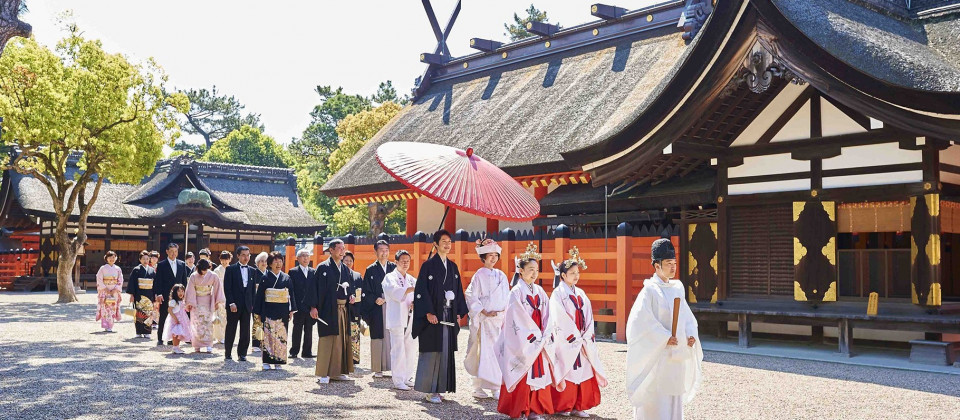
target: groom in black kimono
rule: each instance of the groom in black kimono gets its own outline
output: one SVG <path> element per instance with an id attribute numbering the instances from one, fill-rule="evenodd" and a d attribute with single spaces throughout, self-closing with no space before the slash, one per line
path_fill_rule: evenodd
<path id="1" fill-rule="evenodd" d="M 454 354 L 457 350 L 457 339 L 460 318 L 467 315 L 468 309 L 464 296 L 458 266 L 447 258 L 452 248 L 452 235 L 445 230 L 440 230 L 434 234 L 433 240 L 437 253 L 421 266 L 415 288 L 412 334 L 413 338 L 418 338 L 420 351 L 414 389 L 429 394 L 426 399 L 433 404 L 442 402 L 441 393 L 455 392 L 455 365 Z"/>

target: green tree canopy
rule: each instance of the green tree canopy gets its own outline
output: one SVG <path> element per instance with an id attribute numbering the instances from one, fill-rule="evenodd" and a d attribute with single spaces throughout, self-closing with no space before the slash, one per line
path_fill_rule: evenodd
<path id="1" fill-rule="evenodd" d="M 211 90 L 203 89 L 190 89 L 181 92 L 187 96 L 190 102 L 190 109 L 182 113 L 180 124 L 182 130 L 189 134 L 202 136 L 205 141 L 204 151 L 210 149 L 213 143 L 244 125 L 249 125 L 263 131 L 264 127 L 260 120 L 260 114 L 249 113 L 242 115 L 244 107 L 236 97 L 218 93 L 217 86 L 213 86 Z M 174 150 L 191 151 L 190 145 L 182 141 L 183 146 Z"/>
<path id="2" fill-rule="evenodd" d="M 262 133 L 260 129 L 247 125 L 243 125 L 238 129 L 231 132 L 224 138 L 216 142 L 212 146 L 200 159 L 204 161 L 285 168 L 290 166 L 290 159 L 286 151 L 271 137 Z"/>
<path id="3" fill-rule="evenodd" d="M 546 11 L 541 11 L 531 4 L 529 8 L 525 10 L 526 16 L 522 18 L 515 12 L 513 16 L 513 23 L 504 23 L 505 31 L 504 35 L 508 37 L 511 42 L 520 40 L 534 35 L 526 30 L 526 24 L 531 21 L 538 22 L 549 23 L 549 19 Z"/>
<path id="4" fill-rule="evenodd" d="M 173 112 L 189 108 L 188 99 L 183 94 L 165 95 L 162 86 L 165 76 L 151 59 L 143 64 L 132 64 L 123 55 L 106 53 L 99 41 L 83 39 L 75 25 L 68 25 L 69 33 L 52 51 L 30 39 L 17 38 L 9 44 L 0 59 L 0 115 L 4 116 L 2 137 L 5 146 L 13 146 L 20 153 L 3 165 L 3 169 L 11 169 L 40 181 L 51 198 L 56 216 L 59 303 L 75 301 L 72 273 L 78 249 L 86 239 L 87 218 L 105 179 L 114 183 L 136 183 L 152 172 L 165 144 L 169 146 L 180 133 Z M 67 173 L 67 159 L 72 153 L 79 156 L 79 171 Z M 74 238 L 68 235 L 67 225 L 71 215 L 79 220 Z"/>

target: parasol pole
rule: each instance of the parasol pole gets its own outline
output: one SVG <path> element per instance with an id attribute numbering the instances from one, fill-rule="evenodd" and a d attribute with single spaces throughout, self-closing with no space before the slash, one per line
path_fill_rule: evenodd
<path id="1" fill-rule="evenodd" d="M 450 209 L 450 205 L 446 205 L 444 213 L 442 218 L 441 219 L 438 229 L 438 231 L 443 228 L 445 220 L 447 216 Z M 436 242 L 434 239 L 434 242 L 429 253 L 428 254 L 427 260 L 431 259 L 436 248 Z"/>

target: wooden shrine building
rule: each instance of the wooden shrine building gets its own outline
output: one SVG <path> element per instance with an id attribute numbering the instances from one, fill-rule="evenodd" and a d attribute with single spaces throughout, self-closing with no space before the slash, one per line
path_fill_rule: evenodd
<path id="1" fill-rule="evenodd" d="M 118 264 L 127 272 L 137 263 L 140 250 L 159 250 L 163 259 L 165 246 L 172 241 L 180 245 L 180 259 L 188 251 L 196 252 L 207 247 L 217 253 L 225 249 L 233 253 L 238 245 L 247 245 L 255 253 L 272 250 L 275 236 L 281 233 L 312 235 L 325 227 L 306 212 L 297 194 L 296 177 L 291 169 L 273 168 L 205 162 L 179 157 L 159 161 L 154 172 L 137 185 L 104 183 L 88 217 L 87 241 L 79 261 L 81 278 L 94 274 L 101 264 L 105 250 L 113 250 L 119 254 Z M 22 252 L 24 258 L 34 261 L 27 268 L 10 271 L 38 278 L 55 276 L 57 261 L 54 232 L 54 212 L 49 194 L 35 178 L 6 170 L 0 188 L 0 226 L 10 232 L 9 237 L 22 243 L 21 250 L 38 246 L 33 253 Z M 12 281 L 8 272 L 2 271 L 0 281 L 7 283 Z M 76 168 L 78 156 L 71 156 L 67 166 Z M 0 256 L 0 271 L 7 261 Z"/>
<path id="2" fill-rule="evenodd" d="M 418 199 L 377 166 L 374 151 L 386 141 L 432 142 L 474 150 L 521 181 L 542 188 L 533 192 L 541 202 L 542 214 L 533 225 L 678 225 L 681 275 L 702 325 L 726 336 L 728 327 L 738 329 L 742 345 L 749 345 L 753 332 L 792 336 L 837 337 L 841 353 L 850 355 L 853 339 L 912 342 L 919 358 L 930 348 L 951 362 L 959 351 L 960 309 L 960 79 L 960 0 L 688 0 L 668 2 L 633 11 L 601 4 L 591 7 L 597 21 L 562 29 L 538 23 L 527 28 L 538 36 L 507 44 L 476 38 L 470 42 L 480 53 L 450 58 L 434 18 L 440 44 L 435 52 L 420 57 L 429 66 L 415 91 L 415 100 L 367 144 L 322 190 L 344 202 L 407 199 L 419 230 L 430 231 L 434 220 L 424 220 L 424 198 Z"/>

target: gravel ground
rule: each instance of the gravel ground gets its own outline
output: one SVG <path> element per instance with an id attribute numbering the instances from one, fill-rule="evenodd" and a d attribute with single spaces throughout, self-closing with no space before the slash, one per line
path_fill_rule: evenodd
<path id="1" fill-rule="evenodd" d="M 469 378 L 459 365 L 457 393 L 442 405 L 427 404 L 417 391 L 392 391 L 390 379 L 373 379 L 369 372 L 352 383 L 315 384 L 312 359 L 292 359 L 286 370 L 261 372 L 257 353 L 247 362 L 224 362 L 222 348 L 216 347 L 213 354 L 170 355 L 168 347 L 156 348 L 154 339 L 135 339 L 131 317 L 125 316 L 115 327 L 116 333 L 104 333 L 94 320 L 95 294 L 81 295 L 79 304 L 55 305 L 56 295 L 44 293 L 0 293 L 0 418 L 112 418 L 127 417 L 174 418 L 284 418 L 451 419 L 501 418 L 493 400 L 476 401 L 469 394 Z M 956 419 L 960 412 L 960 376 L 924 373 L 733 354 L 707 352 L 703 384 L 697 398 L 684 409 L 688 419 Z M 629 419 L 632 412 L 624 391 L 625 344 L 601 343 L 601 353 L 612 384 L 603 391 L 603 403 L 592 411 L 595 418 Z M 367 339 L 363 339 L 363 360 L 369 360 Z M 462 349 L 466 346 L 466 334 L 460 335 Z"/>

